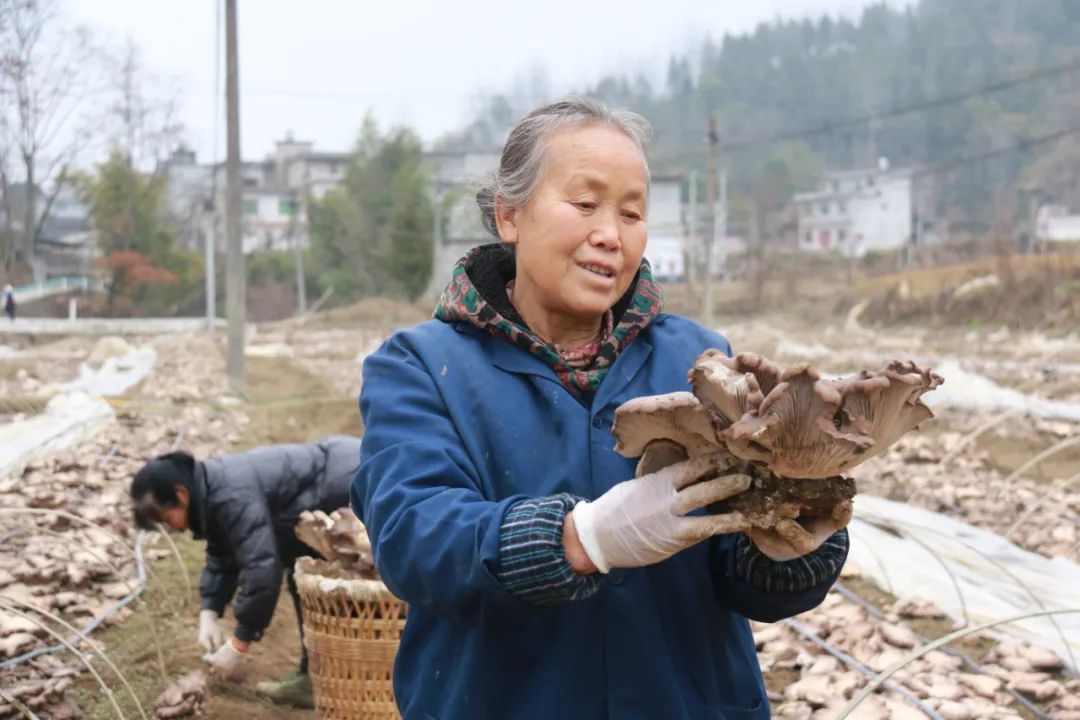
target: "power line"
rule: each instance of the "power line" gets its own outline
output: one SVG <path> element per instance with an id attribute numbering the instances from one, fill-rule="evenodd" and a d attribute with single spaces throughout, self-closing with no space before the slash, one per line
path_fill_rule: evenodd
<path id="1" fill-rule="evenodd" d="M 979 97 L 994 94 L 1010 88 L 1066 74 L 1080 70 L 1080 58 L 1070 62 L 1036 70 L 1026 74 L 994 82 L 975 88 L 907 105 L 873 110 L 863 115 L 827 122 L 815 127 L 783 131 L 760 137 L 724 143 L 724 152 L 728 153 L 776 143 L 809 138 L 880 121 L 946 107 Z M 257 96 L 273 96 L 299 99 L 366 100 L 381 98 L 419 97 L 453 99 L 473 99 L 503 95 L 492 91 L 475 91 L 464 93 L 441 91 L 390 91 L 338 92 L 311 90 L 260 88 L 252 88 L 244 91 L 244 95 Z"/>
<path id="2" fill-rule="evenodd" d="M 1072 134 L 1080 133 L 1080 123 L 1048 134 L 1020 141 L 1008 146 L 950 160 L 945 161 L 913 170 L 911 175 L 915 177 L 937 175 L 960 166 L 975 164 L 996 157 L 1018 151 L 1023 151 L 1051 143 Z"/>
<path id="3" fill-rule="evenodd" d="M 1037 70 L 1027 74 L 995 82 L 976 88 L 907 105 L 873 110 L 863 115 L 827 122 L 815 127 L 783 131 L 760 137 L 725 143 L 724 150 L 730 152 L 787 141 L 809 138 L 871 123 L 949 106 L 982 96 L 993 94 L 1014 87 L 1080 70 L 1080 59 L 1071 62 Z"/>
<path id="4" fill-rule="evenodd" d="M 1072 62 L 1035 71 L 1028 74 L 996 82 L 974 89 L 908 105 L 884 110 L 877 110 L 861 116 L 827 123 L 807 130 L 783 132 L 764 138 L 728 144 L 730 150 L 830 133 L 838 130 L 867 124 L 881 120 L 922 112 L 960 103 L 977 97 L 996 93 L 1009 88 L 1080 70 L 1080 59 Z"/>
<path id="5" fill-rule="evenodd" d="M 272 96 L 276 97 L 318 99 L 363 100 L 386 97 L 395 98 L 428 97 L 455 99 L 469 99 L 497 97 L 506 94 L 493 91 L 450 92 L 446 91 L 376 91 L 354 92 L 261 88 L 252 88 L 244 90 L 243 94 L 247 96 Z"/>

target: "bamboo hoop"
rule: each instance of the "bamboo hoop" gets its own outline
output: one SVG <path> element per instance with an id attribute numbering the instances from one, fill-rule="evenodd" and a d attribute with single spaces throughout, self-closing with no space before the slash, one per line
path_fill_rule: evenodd
<path id="1" fill-rule="evenodd" d="M 1028 408 L 1014 408 L 998 414 L 991 418 L 963 437 L 952 450 L 947 453 L 940 459 L 939 463 L 943 465 L 947 464 L 964 451 L 970 443 L 982 435 L 1008 419 L 1017 415 L 1026 413 Z"/>
<path id="2" fill-rule="evenodd" d="M 186 608 L 189 603 L 192 589 L 191 582 L 188 570 L 178 547 L 172 539 L 168 529 L 160 522 L 155 525 L 158 532 L 165 540 L 169 546 L 180 570 L 184 582 L 185 590 L 184 601 L 183 603 Z"/>
<path id="3" fill-rule="evenodd" d="M 17 516 L 22 515 L 35 515 L 57 517 L 72 521 L 103 533 L 128 554 L 138 563 L 138 557 L 135 550 L 131 547 L 119 536 L 115 533 L 90 520 L 62 510 L 38 508 L 0 508 L 0 516 L 5 515 Z M 177 607 L 173 602 L 172 594 L 168 592 L 168 588 L 153 570 L 150 563 L 145 563 L 145 568 L 149 577 L 156 582 L 163 594 L 171 612 L 179 614 L 182 608 Z M 149 582 L 146 589 L 149 590 Z"/>
<path id="4" fill-rule="evenodd" d="M 18 604 L 27 610 L 31 610 L 54 622 L 80 638 L 114 673 L 128 692 L 134 702 L 139 713 L 143 720 L 147 720 L 147 716 L 137 695 L 125 676 L 106 653 L 96 645 L 83 633 L 76 627 L 57 615 L 20 600 L 4 595 L 0 595 L 0 600 Z M 13 608 L 6 607 L 10 611 L 17 611 Z"/>
<path id="5" fill-rule="evenodd" d="M 36 714 L 17 698 L 10 694 L 2 688 L 0 688 L 0 698 L 14 706 L 19 711 L 22 716 L 27 717 L 31 720 L 40 720 L 39 716 Z"/>
<path id="6" fill-rule="evenodd" d="M 126 720 L 125 716 L 117 702 L 113 691 L 104 680 L 84 653 L 79 650 L 58 633 L 36 618 L 13 607 L 4 605 L 0 608 L 34 623 L 48 634 L 66 646 L 69 651 L 77 657 L 93 676 L 105 694 L 120 720 Z"/>
<path id="7" fill-rule="evenodd" d="M 1061 487 L 1055 486 L 1049 487 L 1016 521 L 1004 534 L 1004 537 L 1011 538 L 1012 534 L 1017 530 L 1038 510 L 1049 496 L 1056 490 L 1067 490 L 1074 484 L 1080 482 L 1080 472 L 1065 480 Z"/>
<path id="8" fill-rule="evenodd" d="M 1034 612 L 991 621 L 975 626 L 958 630 L 923 646 L 877 675 L 871 682 L 856 694 L 834 720 L 844 720 L 870 695 L 887 680 L 899 670 L 928 653 L 955 640 L 974 634 L 993 627 L 1035 617 L 1064 614 L 1080 613 L 1080 608 L 1072 609 Z"/>
<path id="9" fill-rule="evenodd" d="M 1044 460 L 1054 455 L 1063 450 L 1076 445 L 1080 445 L 1080 436 L 1075 436 L 1064 439 L 1041 452 L 1031 458 L 1003 479 L 1003 489 L 997 493 L 996 499 L 1000 500 L 1005 490 L 1012 481 L 1040 463 Z"/>

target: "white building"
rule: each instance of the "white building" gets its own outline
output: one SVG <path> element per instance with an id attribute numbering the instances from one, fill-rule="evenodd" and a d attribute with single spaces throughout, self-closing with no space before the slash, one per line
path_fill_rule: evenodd
<path id="1" fill-rule="evenodd" d="M 164 204 L 165 210 L 171 222 L 178 230 L 181 243 L 187 249 L 197 251 L 202 249 L 207 220 L 207 204 L 210 198 L 214 169 L 211 165 L 197 164 L 195 152 L 182 147 L 173 152 L 169 159 L 161 163 L 158 170 L 165 179 Z"/>
<path id="2" fill-rule="evenodd" d="M 1036 218 L 1036 237 L 1039 241 L 1048 242 L 1080 242 L 1080 214 L 1069 214 L 1066 207 L 1058 205 L 1044 205 L 1039 208 Z"/>
<path id="3" fill-rule="evenodd" d="M 648 242 L 645 254 L 650 263 L 654 277 L 659 280 L 677 281 L 682 279 L 685 273 L 686 249 L 686 229 L 683 221 L 682 188 L 682 176 L 654 176 L 652 180 L 647 217 Z"/>
<path id="4" fill-rule="evenodd" d="M 912 230 L 912 175 L 908 170 L 889 170 L 883 160 L 883 169 L 827 172 L 817 191 L 795 195 L 793 200 L 798 212 L 799 249 L 803 251 L 834 251 L 846 257 L 863 257 L 870 251 L 893 250 L 901 247 L 910 241 Z"/>
<path id="5" fill-rule="evenodd" d="M 308 245 L 307 220 L 304 201 L 309 198 L 319 200 L 344 180 L 350 157 L 349 153 L 315 152 L 311 142 L 295 140 L 289 136 L 277 142 L 274 153 L 261 161 L 241 162 L 243 230 L 243 248 L 245 253 L 269 250 L 287 250 Z M 166 208 L 179 229 L 185 246 L 192 250 L 200 250 L 213 221 L 218 251 L 224 251 L 224 213 L 227 169 L 224 163 L 200 165 L 196 163 L 194 152 L 180 148 L 160 168 L 166 179 Z"/>
<path id="6" fill-rule="evenodd" d="M 432 275 L 425 295 L 436 298 L 449 282 L 455 263 L 473 247 L 496 240 L 483 226 L 475 199 L 476 190 L 489 174 L 498 169 L 501 154 L 494 152 L 435 152 L 427 155 L 426 159 L 431 175 L 431 185 L 435 209 L 434 252 Z"/>
<path id="7" fill-rule="evenodd" d="M 285 140 L 277 142 L 273 160 L 277 184 L 281 187 L 303 196 L 321 200 L 327 192 L 343 182 L 350 160 L 350 154 L 337 152 L 314 152 L 313 142 L 293 140 L 290 134 Z"/>

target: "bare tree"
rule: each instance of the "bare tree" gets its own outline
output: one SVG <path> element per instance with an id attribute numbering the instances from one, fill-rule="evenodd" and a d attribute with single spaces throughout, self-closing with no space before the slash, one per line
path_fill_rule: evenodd
<path id="1" fill-rule="evenodd" d="M 10 148 L 6 143 L 0 142 L 0 204 L 0 251 L 0 270 L 9 270 L 14 262 L 15 236 L 14 226 L 15 210 L 11 190 L 9 157 L 10 153 Z M 0 104 L 5 100 L 4 96 L 0 93 Z"/>
<path id="2" fill-rule="evenodd" d="M 108 57 L 105 64 L 108 75 L 105 90 L 104 114 L 99 124 L 105 129 L 103 137 L 111 154 L 118 154 L 127 168 L 127 184 L 124 214 L 126 231 L 122 246 L 129 250 L 136 239 L 134 215 L 142 183 L 139 176 L 146 176 L 154 181 L 165 165 L 160 162 L 178 141 L 180 128 L 175 118 L 178 94 L 169 80 L 147 72 L 137 45 L 129 38 L 120 52 Z"/>
<path id="3" fill-rule="evenodd" d="M 0 270 L 8 271 L 13 264 L 15 243 L 14 226 L 15 211 L 10 186 L 11 169 L 10 165 L 11 143 L 4 125 L 4 115 L 0 114 L 0 204 L 0 213 L 2 221 L 0 225 Z M 9 92 L 6 83 L 0 82 L 0 108 L 14 101 Z M 0 38 L 6 37 L 9 21 L 6 13 L 0 11 Z M 0 5 L 0 9 L 6 6 Z"/>
<path id="4" fill-rule="evenodd" d="M 94 53 L 88 31 L 82 27 L 71 27 L 59 17 L 59 0 L 0 0 L 0 161 L 6 158 L 11 165 L 4 168 L 5 209 L 12 210 L 11 191 L 17 165 L 25 188 L 20 227 L 14 227 L 21 219 L 5 212 L 9 242 L 14 239 L 14 248 L 8 248 L 1 260 L 9 267 L 12 258 L 28 260 L 33 252 L 34 242 L 59 192 L 69 177 L 69 169 L 76 155 L 85 142 L 85 126 L 81 126 L 83 101 L 92 90 Z"/>
<path id="5" fill-rule="evenodd" d="M 113 98 L 108 107 L 105 123 L 109 130 L 109 142 L 112 147 L 121 150 L 127 158 L 131 168 L 145 171 L 156 167 L 155 163 L 167 155 L 178 142 L 182 128 L 177 119 L 179 93 L 174 82 L 169 78 L 149 73 L 145 69 L 140 48 L 129 38 L 121 53 L 109 60 L 108 94 Z"/>

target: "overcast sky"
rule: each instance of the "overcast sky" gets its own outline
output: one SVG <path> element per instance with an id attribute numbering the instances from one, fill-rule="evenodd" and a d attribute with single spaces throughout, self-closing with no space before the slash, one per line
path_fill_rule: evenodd
<path id="1" fill-rule="evenodd" d="M 554 94 L 579 89 L 611 71 L 624 70 L 662 78 L 670 51 L 695 47 L 708 32 L 718 39 L 726 32 L 743 32 L 771 18 L 858 14 L 871 0 L 759 0 L 749 3 L 720 0 L 485 0 L 360 2 L 353 0 L 240 0 L 239 9 L 242 156 L 252 159 L 266 155 L 287 131 L 323 150 L 349 150 L 365 112 L 371 109 L 381 124 L 406 123 L 429 141 L 466 123 L 481 94 L 507 90 L 543 66 Z M 212 155 L 214 132 L 215 0 L 68 0 L 70 17 L 96 28 L 110 43 L 121 44 L 129 37 L 142 49 L 147 70 L 174 79 L 180 91 L 185 138 L 204 161 Z M 218 156 L 224 155 L 224 124 L 218 136 Z M 908 0 L 888 0 L 894 7 Z"/>

